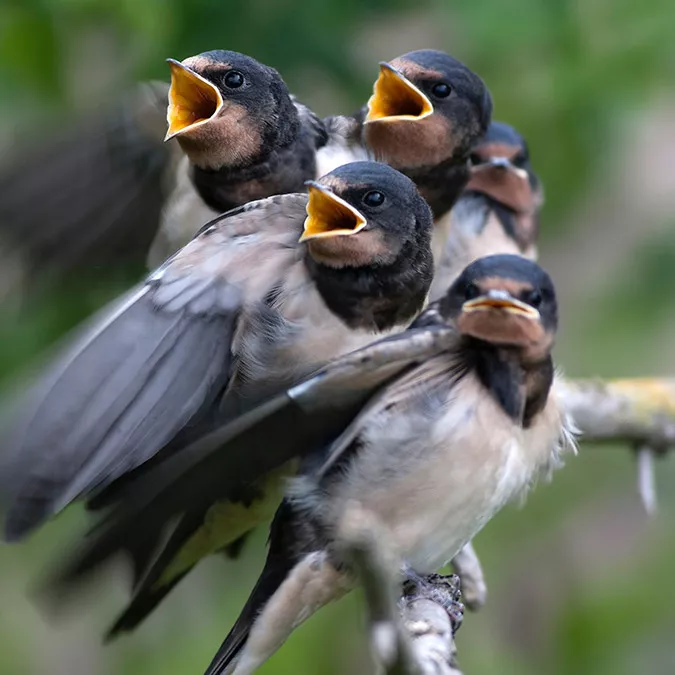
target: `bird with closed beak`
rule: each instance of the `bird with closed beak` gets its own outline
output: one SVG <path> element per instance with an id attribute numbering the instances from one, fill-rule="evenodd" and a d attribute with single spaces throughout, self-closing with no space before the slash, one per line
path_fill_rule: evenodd
<path id="1" fill-rule="evenodd" d="M 492 122 L 487 133 L 474 147 L 470 156 L 470 178 L 461 196 L 451 211 L 435 223 L 435 229 L 444 232 L 445 245 L 441 251 L 433 251 L 437 262 L 430 298 L 435 300 L 442 296 L 448 287 L 467 265 L 474 260 L 491 254 L 510 253 L 536 260 L 540 210 L 543 204 L 543 192 L 541 183 L 531 166 L 528 148 L 525 139 L 511 126 L 502 122 Z"/>
<path id="2" fill-rule="evenodd" d="M 63 349 L 50 368 L 22 398 L 11 418 L 15 421 L 2 439 L 7 460 L 1 475 L 7 507 L 5 538 L 19 540 L 73 500 L 90 497 L 108 486 L 114 492 L 114 482 L 154 458 L 179 451 L 186 439 L 214 420 L 222 420 L 288 386 L 336 356 L 368 344 L 376 336 L 402 329 L 420 312 L 425 302 L 434 268 L 430 249 L 431 211 L 409 179 L 384 164 L 365 162 L 342 166 L 309 186 L 309 194 L 282 195 L 250 203 L 209 222 L 195 239 L 138 286 L 109 307 Z"/>
<path id="3" fill-rule="evenodd" d="M 535 480 L 558 464 L 561 450 L 572 441 L 562 410 L 551 389 L 555 373 L 551 353 L 558 322 L 555 292 L 550 277 L 535 263 L 518 256 L 500 255 L 480 259 L 468 266 L 437 305 L 426 312 L 408 330 L 335 360 L 310 378 L 223 427 L 130 484 L 108 520 L 95 530 L 77 555 L 60 572 L 60 581 L 71 583 L 129 544 L 166 524 L 193 504 L 209 504 L 277 469 L 293 458 L 302 458 L 302 474 L 291 483 L 272 524 L 266 565 L 240 616 L 207 670 L 208 675 L 252 673 L 281 645 L 288 635 L 317 609 L 351 589 L 355 583 L 336 538 L 345 506 L 355 503 L 378 519 L 388 534 L 388 540 L 409 575 L 430 574 L 452 558 L 507 502 L 523 494 Z"/>
<path id="4" fill-rule="evenodd" d="M 326 120 L 329 139 L 316 158 L 321 171 L 354 157 L 366 155 L 389 164 L 411 178 L 430 205 L 435 217 L 439 218 L 451 208 L 469 179 L 468 159 L 475 142 L 486 133 L 491 118 L 492 104 L 490 93 L 481 78 L 458 60 L 441 51 L 424 49 L 407 53 L 380 65 L 380 72 L 367 105 L 354 117 L 335 117 Z"/>

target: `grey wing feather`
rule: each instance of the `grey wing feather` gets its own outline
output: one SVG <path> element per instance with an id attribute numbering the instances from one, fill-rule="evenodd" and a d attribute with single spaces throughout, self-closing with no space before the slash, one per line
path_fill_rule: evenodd
<path id="1" fill-rule="evenodd" d="M 18 254 L 31 273 L 35 284 L 71 273 L 75 269 L 100 270 L 104 264 L 143 263 L 159 223 L 160 212 L 166 195 L 165 175 L 171 160 L 169 148 L 163 144 L 168 86 L 162 83 L 143 84 L 119 106 L 96 120 L 86 122 L 59 138 L 40 139 L 40 149 L 10 153 L 11 158 L 0 170 L 0 238 L 11 254 Z"/>
<path id="2" fill-rule="evenodd" d="M 31 393 L 20 414 L 18 429 L 9 438 L 8 445 L 11 455 L 2 483 L 11 486 L 5 536 L 15 540 L 81 495 L 100 488 L 148 460 L 181 430 L 224 386 L 229 373 L 230 345 L 239 308 L 240 293 L 215 276 L 210 283 L 190 275 L 166 274 L 167 283 L 153 282 L 132 294 L 100 324 L 86 334 Z"/>
<path id="3" fill-rule="evenodd" d="M 341 434 L 376 390 L 390 379 L 419 360 L 440 352 L 456 339 L 453 331 L 442 328 L 413 331 L 386 339 L 337 360 L 306 381 L 190 445 L 126 485 L 117 496 L 118 506 L 88 540 L 85 546 L 59 574 L 57 584 L 68 586 L 119 551 L 131 548 L 158 532 L 176 515 L 191 509 L 205 508 L 219 499 L 227 498 L 243 484 L 249 484 L 295 457 L 305 455 L 322 447 Z"/>
<path id="4" fill-rule="evenodd" d="M 303 195 L 285 195 L 254 202 L 215 219 L 194 240 L 151 275 L 146 285 L 119 302 L 58 361 L 52 373 L 40 382 L 24 406 L 17 426 L 7 442 L 12 456 L 1 483 L 11 486 L 5 532 L 7 539 L 17 539 L 76 498 L 98 490 L 149 460 L 194 418 L 205 413 L 225 387 L 229 376 L 237 319 L 247 302 L 255 305 L 303 253 L 295 243 L 301 229 L 307 197 Z"/>

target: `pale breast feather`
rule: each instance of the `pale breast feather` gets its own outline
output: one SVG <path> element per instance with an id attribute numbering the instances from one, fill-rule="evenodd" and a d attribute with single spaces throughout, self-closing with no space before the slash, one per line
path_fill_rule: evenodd
<path id="1" fill-rule="evenodd" d="M 452 557 L 509 501 L 523 493 L 541 471 L 550 466 L 561 435 L 561 417 L 553 398 L 528 430 L 513 422 L 487 393 L 473 374 L 454 376 L 455 364 L 446 360 L 444 376 L 439 368 L 431 389 L 429 379 L 405 404 L 405 410 L 395 405 L 387 405 L 372 416 L 360 437 L 358 455 L 353 461 L 347 479 L 339 483 L 340 494 L 335 503 L 343 503 L 344 498 L 360 500 L 365 507 L 376 512 L 389 527 L 398 553 L 420 572 L 435 571 Z M 445 356 L 429 361 L 424 368 L 439 366 Z"/>

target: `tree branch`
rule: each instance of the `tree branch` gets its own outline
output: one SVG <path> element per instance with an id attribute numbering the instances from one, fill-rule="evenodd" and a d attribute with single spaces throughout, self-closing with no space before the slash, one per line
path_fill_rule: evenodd
<path id="1" fill-rule="evenodd" d="M 616 380 L 576 380 L 558 381 L 555 388 L 581 434 L 581 440 L 597 442 L 627 442 L 637 453 L 637 488 L 646 512 L 651 515 L 657 510 L 657 498 L 655 484 L 654 456 L 665 453 L 675 442 L 675 378 L 635 378 Z"/>
<path id="2" fill-rule="evenodd" d="M 371 649 L 374 657 L 386 675 L 461 675 L 455 664 L 456 651 L 453 636 L 461 620 L 463 607 L 459 601 L 459 585 L 457 577 L 443 577 L 436 575 L 422 579 L 407 580 L 403 594 L 399 600 L 401 584 L 400 576 L 401 562 L 396 559 L 387 543 L 386 532 L 373 514 L 365 510 L 357 503 L 350 503 L 346 509 L 338 530 L 338 537 L 343 555 L 353 567 L 363 586 L 369 615 Z"/>
<path id="3" fill-rule="evenodd" d="M 675 443 L 675 379 L 643 378 L 613 380 L 559 380 L 556 384 L 556 390 L 581 433 L 581 440 L 597 442 L 627 442 L 634 446 L 646 445 L 657 451 L 663 451 Z"/>

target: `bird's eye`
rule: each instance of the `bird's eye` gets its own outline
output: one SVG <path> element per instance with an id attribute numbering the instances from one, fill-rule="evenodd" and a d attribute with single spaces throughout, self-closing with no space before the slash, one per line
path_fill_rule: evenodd
<path id="1" fill-rule="evenodd" d="M 525 292 L 523 299 L 526 303 L 535 308 L 538 308 L 541 304 L 543 299 L 542 294 L 539 290 L 535 289 L 530 291 Z"/>
<path id="2" fill-rule="evenodd" d="M 466 300 L 472 300 L 480 295 L 480 290 L 476 284 L 470 281 L 465 287 L 464 295 Z"/>
<path id="3" fill-rule="evenodd" d="M 471 153 L 469 159 L 471 166 L 475 166 L 479 165 L 483 163 L 483 159 L 477 154 L 475 153 Z"/>
<path id="4" fill-rule="evenodd" d="M 231 89 L 235 89 L 241 87 L 244 83 L 244 78 L 243 74 L 234 70 L 230 70 L 232 71 L 227 72 L 224 78 L 224 85 Z"/>
<path id="5" fill-rule="evenodd" d="M 451 92 L 451 88 L 449 84 L 442 82 L 434 84 L 431 90 L 434 96 L 438 98 L 447 98 Z"/>
<path id="6" fill-rule="evenodd" d="M 385 195 L 378 191 L 373 190 L 366 193 L 363 197 L 362 202 L 366 205 L 370 207 L 375 207 L 379 206 L 383 204 L 385 200 Z"/>

